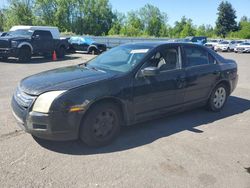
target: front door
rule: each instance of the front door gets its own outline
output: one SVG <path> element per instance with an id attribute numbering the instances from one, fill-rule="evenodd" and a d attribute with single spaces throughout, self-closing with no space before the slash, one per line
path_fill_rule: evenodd
<path id="1" fill-rule="evenodd" d="M 172 46 L 166 45 L 159 48 L 148 60 L 142 67 L 139 71 L 134 81 L 134 90 L 133 94 L 134 98 L 134 109 L 136 120 L 140 120 L 141 119 L 170 111 L 176 108 L 182 104 L 184 99 L 185 75 L 185 70 L 183 70 L 181 65 L 180 46 Z M 152 76 L 139 76 L 142 69 L 147 67 L 158 67 L 159 74 Z"/>

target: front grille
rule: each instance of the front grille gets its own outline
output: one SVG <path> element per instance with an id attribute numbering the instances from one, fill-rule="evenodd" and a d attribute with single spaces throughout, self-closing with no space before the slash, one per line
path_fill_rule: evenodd
<path id="1" fill-rule="evenodd" d="M 27 108 L 31 105 L 34 100 L 35 100 L 36 96 L 32 96 L 25 93 L 21 91 L 19 87 L 16 90 L 15 95 L 14 93 L 14 97 L 19 106 L 24 107 L 22 108 Z"/>
<path id="2" fill-rule="evenodd" d="M 10 42 L 7 40 L 0 40 L 0 48 L 10 48 Z"/>

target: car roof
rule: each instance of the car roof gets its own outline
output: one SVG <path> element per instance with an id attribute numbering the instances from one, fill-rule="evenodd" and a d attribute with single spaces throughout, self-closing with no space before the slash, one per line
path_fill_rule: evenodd
<path id="1" fill-rule="evenodd" d="M 202 45 L 191 43 L 179 42 L 163 41 L 159 41 L 155 42 L 156 41 L 152 42 L 137 42 L 122 44 L 125 45 L 134 45 L 149 47 L 155 48 L 156 47 L 164 45 L 185 45 L 192 46 L 203 47 Z"/>

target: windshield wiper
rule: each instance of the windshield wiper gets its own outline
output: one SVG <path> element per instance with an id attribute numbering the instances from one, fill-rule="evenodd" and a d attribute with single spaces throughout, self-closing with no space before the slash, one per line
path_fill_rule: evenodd
<path id="1" fill-rule="evenodd" d="M 88 69 L 91 70 L 93 70 L 103 72 L 105 73 L 106 71 L 99 69 L 97 69 L 97 68 L 93 66 L 87 65 L 87 63 L 82 63 L 84 64 L 80 64 L 79 66 L 83 66 Z"/>

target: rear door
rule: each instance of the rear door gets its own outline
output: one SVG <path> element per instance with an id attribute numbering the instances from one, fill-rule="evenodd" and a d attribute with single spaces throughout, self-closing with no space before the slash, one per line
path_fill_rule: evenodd
<path id="1" fill-rule="evenodd" d="M 205 100 L 209 97 L 210 92 L 214 84 L 219 78 L 220 77 L 219 66 L 216 62 L 212 55 L 209 53 L 203 48 L 198 46 L 188 45 L 184 45 L 183 48 L 184 57 L 185 61 L 186 83 L 185 95 L 184 100 L 185 103 L 193 103 Z"/>
<path id="2" fill-rule="evenodd" d="M 37 53 L 48 53 L 53 51 L 54 47 L 54 41 L 52 35 L 50 31 L 37 30 L 33 32 L 32 44 L 34 48 L 34 52 Z"/>

